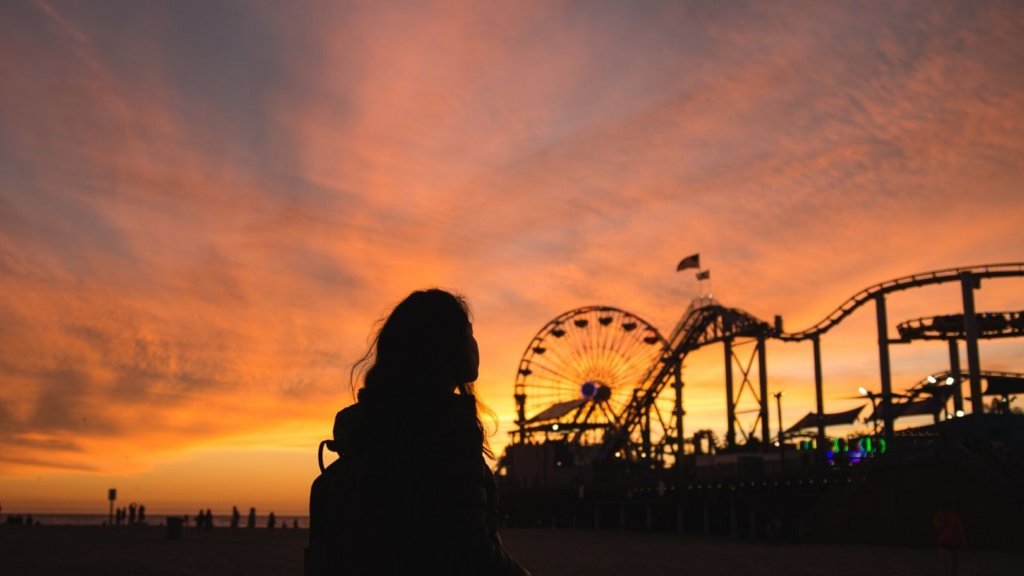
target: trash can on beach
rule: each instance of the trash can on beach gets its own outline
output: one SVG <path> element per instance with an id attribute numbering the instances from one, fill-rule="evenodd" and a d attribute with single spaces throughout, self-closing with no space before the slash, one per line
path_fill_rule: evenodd
<path id="1" fill-rule="evenodd" d="M 167 528 L 167 540 L 180 540 L 181 538 L 183 523 L 183 518 L 178 516 L 169 516 L 166 518 Z"/>

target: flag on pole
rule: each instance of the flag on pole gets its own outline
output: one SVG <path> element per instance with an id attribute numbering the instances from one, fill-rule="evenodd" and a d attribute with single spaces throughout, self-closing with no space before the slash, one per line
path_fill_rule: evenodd
<path id="1" fill-rule="evenodd" d="M 700 268 L 700 260 L 699 253 L 688 256 L 681 260 L 677 266 L 677 272 L 680 271 L 691 268 Z"/>
<path id="2" fill-rule="evenodd" d="M 699 280 L 709 280 L 710 278 L 710 270 L 705 270 L 698 272 L 696 275 L 696 279 Z"/>

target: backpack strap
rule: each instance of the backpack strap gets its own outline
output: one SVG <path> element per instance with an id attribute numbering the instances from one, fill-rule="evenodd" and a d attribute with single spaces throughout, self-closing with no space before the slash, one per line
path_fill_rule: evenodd
<path id="1" fill-rule="evenodd" d="M 318 460 L 319 466 L 321 473 L 325 471 L 326 468 L 324 464 L 323 455 L 325 445 L 329 449 L 327 450 L 335 451 L 334 445 L 334 441 L 330 440 L 323 440 L 320 444 L 318 450 Z"/>

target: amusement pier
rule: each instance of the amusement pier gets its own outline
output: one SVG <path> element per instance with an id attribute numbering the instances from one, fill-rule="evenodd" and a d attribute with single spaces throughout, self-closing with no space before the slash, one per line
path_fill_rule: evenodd
<path id="1" fill-rule="evenodd" d="M 938 270 L 884 281 L 859 291 L 815 325 L 789 333 L 779 315 L 769 322 L 706 296 L 693 301 L 667 337 L 637 314 L 609 306 L 586 306 L 566 312 L 546 323 L 529 342 L 519 363 L 515 381 L 516 427 L 498 466 L 507 525 L 670 532 L 756 540 L 876 543 L 922 545 L 934 543 L 933 516 L 941 509 L 958 513 L 972 545 L 1008 546 L 1024 538 L 1024 416 L 1011 406 L 1015 395 L 1024 392 L 1024 372 L 986 371 L 979 354 L 979 340 L 1024 337 L 1024 310 L 976 310 L 975 293 L 993 281 L 1024 276 L 1024 263 L 1004 263 Z M 870 314 L 873 307 L 877 330 L 878 386 L 859 390 L 867 404 L 846 412 L 826 413 L 821 358 L 830 331 L 858 312 Z M 781 393 L 769 394 L 766 341 L 811 342 L 816 409 L 785 429 L 781 425 Z M 722 438 L 709 429 L 687 431 L 684 359 L 698 349 L 721 345 L 724 364 L 725 432 Z M 890 348 L 923 340 L 946 340 L 949 351 L 948 368 L 925 375 L 902 391 L 893 389 Z M 896 292 L 942 284 L 960 285 L 957 313 L 891 321 L 886 299 Z M 872 433 L 843 437 L 830 434 L 830 429 L 859 422 L 870 423 Z M 930 424 L 900 427 L 901 418 L 932 415 Z M 742 400 L 757 407 L 752 410 L 737 409 Z"/>

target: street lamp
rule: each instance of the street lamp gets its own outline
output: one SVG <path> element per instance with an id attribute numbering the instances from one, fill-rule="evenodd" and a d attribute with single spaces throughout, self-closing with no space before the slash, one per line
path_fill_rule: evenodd
<path id="1" fill-rule="evenodd" d="M 778 435 L 778 443 L 780 450 L 780 467 L 781 469 L 784 458 L 783 426 L 781 406 L 781 398 L 785 392 L 780 391 L 773 394 L 777 402 L 777 409 L 779 430 Z"/>

